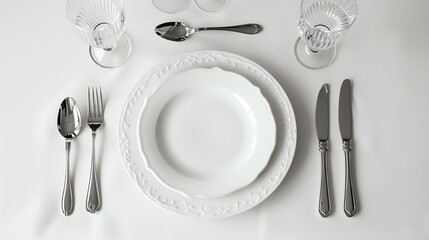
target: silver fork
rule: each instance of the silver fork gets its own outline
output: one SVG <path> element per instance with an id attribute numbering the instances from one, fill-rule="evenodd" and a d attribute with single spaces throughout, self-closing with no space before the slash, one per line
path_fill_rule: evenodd
<path id="1" fill-rule="evenodd" d="M 103 115 L 104 113 L 102 96 L 101 87 L 88 87 L 88 125 L 92 132 L 92 146 L 91 165 L 90 176 L 87 194 L 86 201 L 86 210 L 91 213 L 94 213 L 100 210 L 101 206 L 101 197 L 99 192 L 97 176 L 96 177 L 95 156 L 95 142 L 96 132 L 99 127 L 102 126 L 104 119 Z"/>

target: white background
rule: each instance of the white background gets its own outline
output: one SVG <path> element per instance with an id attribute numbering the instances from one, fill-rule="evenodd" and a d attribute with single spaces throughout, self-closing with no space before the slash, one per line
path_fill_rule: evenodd
<path id="1" fill-rule="evenodd" d="M 422 0 L 404 1 L 381 0 L 377 1 L 358 0 L 359 14 L 356 22 L 340 44 L 336 61 L 328 68 L 321 70 L 309 70 L 299 65 L 292 50 L 296 39 L 300 1 L 270 0 L 232 0 L 226 9 L 217 13 L 205 13 L 192 4 L 178 14 L 165 14 L 155 9 L 150 0 L 126 0 L 126 31 L 133 43 L 133 52 L 126 64 L 116 69 L 103 69 L 94 64 L 89 57 L 87 45 L 81 40 L 66 17 L 65 0 L 15 1 L 1 1 L 0 12 L 1 33 L 0 42 L 0 164 L 0 239 L 361 239 L 429 239 L 429 162 L 427 151 L 429 128 L 429 36 L 427 16 L 429 1 Z M 121 162 L 117 140 L 120 112 L 129 93 L 149 69 L 172 56 L 194 50 L 221 50 L 239 54 L 256 62 L 269 71 L 283 86 L 294 107 L 298 125 L 298 140 L 296 154 L 289 172 L 280 186 L 267 200 L 249 211 L 227 219 L 211 220 L 187 217 L 171 213 L 157 206 L 140 193 L 130 180 Z M 103 204 L 101 212 L 94 214 L 87 213 L 84 206 L 89 175 L 90 131 L 86 127 L 72 144 L 72 171 L 74 178 L 76 204 L 74 214 L 66 218 L 61 213 L 60 204 L 65 162 L 64 141 L 56 129 L 56 116 L 58 107 L 63 97 L 70 96 L 76 99 L 83 113 L 87 111 L 86 88 L 93 85 L 102 86 L 106 101 L 105 124 L 98 136 L 98 155 Z M 337 117 L 340 84 L 345 77 L 353 80 L 354 143 L 356 184 L 360 211 L 352 219 L 343 214 L 344 162 Z M 323 83 L 329 83 L 331 88 L 331 170 L 334 213 L 326 219 L 320 217 L 317 211 L 320 177 L 320 158 L 314 120 L 317 93 Z M 199 33 L 184 43 L 169 42 L 156 36 L 153 30 L 157 24 L 170 20 L 181 20 L 196 26 L 211 25 L 227 25 L 254 22 L 264 25 L 264 32 L 255 36 L 216 32 Z"/>

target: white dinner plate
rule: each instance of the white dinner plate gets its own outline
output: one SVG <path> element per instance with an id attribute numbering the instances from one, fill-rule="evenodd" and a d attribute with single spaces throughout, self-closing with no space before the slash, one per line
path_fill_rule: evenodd
<path id="1" fill-rule="evenodd" d="M 161 78 L 149 84 L 140 98 L 146 99 L 137 120 L 138 142 L 142 159 L 148 169 L 163 183 L 168 187 L 186 196 L 198 198 L 211 198 L 222 197 L 251 183 L 265 167 L 268 162 L 275 145 L 275 122 L 268 102 L 262 95 L 259 89 L 241 75 L 218 68 L 194 68 L 165 78 Z"/>
<path id="2" fill-rule="evenodd" d="M 210 217 L 224 217 L 231 216 L 252 208 L 269 196 L 277 187 L 283 179 L 289 168 L 293 158 L 296 144 L 296 125 L 294 113 L 290 102 L 282 88 L 274 78 L 262 68 L 248 59 L 229 53 L 214 51 L 204 51 L 191 53 L 173 58 L 149 72 L 137 85 L 126 102 L 121 118 L 119 132 L 119 145 L 124 165 L 131 178 L 142 192 L 158 205 L 175 212 L 191 216 Z M 222 85 L 225 89 L 216 91 L 211 87 L 206 90 L 205 94 L 201 96 L 200 91 L 184 89 L 173 94 L 159 94 L 155 92 L 160 91 L 173 91 L 175 87 L 167 87 L 163 90 L 162 82 L 194 71 L 202 71 L 201 67 L 214 70 L 242 76 L 234 79 L 247 80 L 253 90 L 257 87 L 270 106 L 276 127 L 275 132 L 276 136 L 275 147 L 270 159 L 264 170 L 260 172 L 261 166 L 252 168 L 258 177 L 249 184 L 239 184 L 233 193 L 220 187 L 221 193 L 230 192 L 215 198 L 211 197 L 202 198 L 190 190 L 182 191 L 181 184 L 172 186 L 170 181 L 175 178 L 168 174 L 164 174 L 164 169 L 170 169 L 183 179 L 188 166 L 172 167 L 173 163 L 165 161 L 156 162 L 154 158 L 146 159 L 147 155 L 141 149 L 151 149 L 143 139 L 148 137 L 148 144 L 165 145 L 160 152 L 169 152 L 176 156 L 181 156 L 185 159 L 194 158 L 195 162 L 201 155 L 190 155 L 189 151 L 184 151 L 176 145 L 180 140 L 173 137 L 186 135 L 182 132 L 169 131 L 187 118 L 181 114 L 187 111 L 192 113 L 195 108 L 189 108 L 190 102 L 196 98 L 204 98 L 203 104 L 223 96 L 225 101 L 219 111 L 223 111 L 230 108 L 236 114 L 244 110 L 243 104 L 233 99 L 235 95 L 227 92 L 231 85 Z M 232 118 L 226 121 L 228 126 L 222 129 L 223 132 L 235 124 L 240 125 L 252 124 L 250 118 L 239 113 L 237 115 L 231 114 Z M 219 174 L 211 168 L 207 168 L 203 166 L 204 176 L 216 176 L 212 179 L 224 178 L 225 174 Z M 256 97 L 252 110 L 254 115 L 258 111 L 264 112 L 267 108 Z M 246 132 L 237 138 L 252 136 L 256 130 L 245 126 Z M 189 175 L 194 184 L 199 175 L 191 172 L 197 170 L 192 166 Z M 149 103 L 154 96 L 159 98 L 160 104 Z M 202 128 L 207 130 L 207 121 L 196 121 L 204 123 Z M 153 105 L 152 114 L 144 114 Z M 269 121 L 259 120 L 260 124 L 265 124 L 269 125 Z M 230 169 L 235 164 L 228 163 L 226 169 Z M 194 106 L 203 112 L 204 106 Z M 201 139 L 200 135 L 189 140 Z M 249 149 L 248 145 L 242 143 L 245 149 Z M 230 137 L 227 131 L 223 137 Z M 209 191 L 208 195 L 218 195 Z M 145 128 L 153 125 L 154 129 Z M 223 164 L 218 169 L 226 168 Z M 180 160 L 175 159 L 178 163 L 183 164 Z M 214 143 L 221 140 L 215 138 Z M 164 113 L 170 116 L 164 118 Z M 163 169 L 160 176 L 159 169 Z M 207 179 L 201 182 L 206 184 Z M 246 97 L 248 101 L 252 98 Z M 243 90 L 240 94 L 247 91 Z M 201 119 L 197 117 L 192 119 Z M 243 152 L 252 152 L 247 150 Z"/>

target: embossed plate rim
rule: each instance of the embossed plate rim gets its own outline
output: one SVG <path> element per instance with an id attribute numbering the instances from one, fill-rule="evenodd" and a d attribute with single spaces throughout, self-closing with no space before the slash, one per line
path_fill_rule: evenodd
<path id="1" fill-rule="evenodd" d="M 132 180 L 142 193 L 158 205 L 175 212 L 190 216 L 207 217 L 217 218 L 231 216 L 247 210 L 255 206 L 267 198 L 280 184 L 287 172 L 293 159 L 296 145 L 296 122 L 292 106 L 286 94 L 277 81 L 265 70 L 254 62 L 240 56 L 230 53 L 218 51 L 199 51 L 176 56 L 154 68 L 142 78 L 131 93 L 124 105 L 119 126 L 119 147 L 124 166 Z M 223 197 L 214 199 L 200 199 L 183 196 L 168 189 L 156 180 L 153 175 L 138 162 L 132 161 L 136 156 L 136 151 L 132 151 L 136 141 L 130 141 L 134 134 L 129 120 L 138 115 L 138 108 L 134 113 L 132 108 L 141 103 L 141 97 L 150 82 L 173 73 L 187 70 L 195 67 L 218 67 L 226 71 L 231 71 L 242 75 L 254 84 L 260 88 L 273 110 L 279 132 L 277 139 L 277 144 L 270 162 L 265 170 L 253 183 L 242 189 Z"/>

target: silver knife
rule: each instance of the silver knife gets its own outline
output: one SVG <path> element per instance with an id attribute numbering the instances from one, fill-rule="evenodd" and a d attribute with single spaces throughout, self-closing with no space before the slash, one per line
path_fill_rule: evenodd
<path id="1" fill-rule="evenodd" d="M 345 188 L 344 209 L 345 213 L 348 217 L 352 217 L 356 212 L 356 205 L 353 185 L 351 173 L 351 154 L 352 146 L 351 148 L 352 132 L 352 120 L 351 97 L 351 83 L 349 79 L 343 81 L 341 88 L 339 104 L 339 123 L 341 135 L 343 142 L 343 150 L 345 154 L 345 164 L 346 168 L 345 179 Z"/>
<path id="2" fill-rule="evenodd" d="M 320 90 L 318 95 L 316 109 L 316 125 L 317 133 L 319 141 L 319 149 L 321 153 L 322 163 L 321 180 L 321 184 L 319 200 L 319 212 L 322 217 L 326 217 L 330 215 L 331 209 L 330 195 L 328 174 L 327 170 L 328 166 L 328 149 L 329 127 L 329 84 L 324 84 Z"/>

